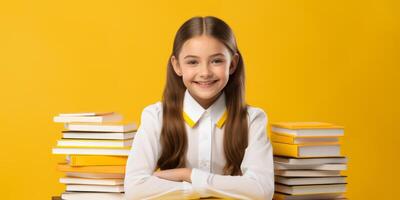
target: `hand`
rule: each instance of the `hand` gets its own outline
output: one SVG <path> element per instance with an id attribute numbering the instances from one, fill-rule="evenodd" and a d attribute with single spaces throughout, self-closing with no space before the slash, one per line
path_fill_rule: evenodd
<path id="1" fill-rule="evenodd" d="M 173 181 L 180 182 L 185 181 L 191 183 L 191 175 L 192 169 L 188 168 L 175 168 L 177 169 L 173 169 L 158 171 L 154 172 L 153 175 L 159 178 L 168 180 Z"/>

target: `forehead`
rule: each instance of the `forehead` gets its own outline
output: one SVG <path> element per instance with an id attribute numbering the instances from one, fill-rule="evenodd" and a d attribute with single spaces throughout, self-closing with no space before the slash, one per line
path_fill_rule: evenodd
<path id="1" fill-rule="evenodd" d="M 227 56 L 229 55 L 229 51 L 225 45 L 218 40 L 212 37 L 204 35 L 200 36 L 194 37 L 186 41 L 183 45 L 179 57 L 183 58 L 187 55 L 191 55 L 201 57 L 207 57 L 214 54 L 221 53 Z"/>

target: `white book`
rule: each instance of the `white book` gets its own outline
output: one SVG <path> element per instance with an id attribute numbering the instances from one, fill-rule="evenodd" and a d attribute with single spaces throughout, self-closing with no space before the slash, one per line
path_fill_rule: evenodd
<path id="1" fill-rule="evenodd" d="M 64 123 L 83 122 L 91 122 L 95 123 L 95 122 L 99 123 L 106 122 L 119 122 L 123 119 L 122 115 L 116 114 L 118 113 L 114 113 L 109 115 L 93 116 L 55 116 L 53 119 L 54 122 L 60 123 Z"/>
<path id="2" fill-rule="evenodd" d="M 67 123 L 69 124 L 65 124 L 65 129 L 69 130 L 70 131 L 76 131 L 95 132 L 129 132 L 134 131 L 138 128 L 137 127 L 135 123 L 124 124 L 118 123 L 85 123 Z"/>
<path id="3" fill-rule="evenodd" d="M 331 164 L 313 165 L 299 165 L 289 164 L 277 162 L 275 160 L 274 164 L 274 168 L 278 170 L 288 170 L 303 169 L 322 170 L 345 170 L 347 169 L 347 165 L 345 164 Z"/>
<path id="4" fill-rule="evenodd" d="M 343 128 L 323 129 L 290 129 L 272 126 L 271 129 L 272 132 L 287 134 L 295 136 L 343 136 L 344 134 L 344 130 Z"/>
<path id="5" fill-rule="evenodd" d="M 66 191 L 74 191 L 93 192 L 124 192 L 124 187 L 123 185 L 115 186 L 94 185 L 83 185 L 67 184 L 66 187 Z"/>
<path id="6" fill-rule="evenodd" d="M 62 139 L 57 141 L 57 146 L 62 147 L 80 147 L 84 146 L 89 147 L 127 147 L 132 146 L 133 139 L 121 140 L 108 140 L 88 139 L 84 140 L 74 139 Z"/>
<path id="7" fill-rule="evenodd" d="M 122 140 L 134 138 L 136 131 L 123 133 L 99 133 L 83 132 L 79 132 L 63 131 L 63 138 L 78 139 L 118 139 Z"/>
<path id="8" fill-rule="evenodd" d="M 328 170 L 275 170 L 275 175 L 283 176 L 288 177 L 318 177 L 335 176 L 340 176 L 340 171 Z"/>
<path id="9" fill-rule="evenodd" d="M 303 145 L 305 146 L 300 146 L 298 147 L 299 151 L 298 156 L 301 157 L 328 157 L 333 156 L 333 157 L 342 155 L 341 154 L 340 151 L 340 145 L 323 145 L 319 146 L 315 145 Z"/>
<path id="10" fill-rule="evenodd" d="M 345 176 L 331 177 L 305 177 L 307 178 L 301 177 L 289 177 L 291 178 L 279 176 L 275 176 L 275 182 L 280 183 L 286 185 L 306 185 L 325 184 L 335 184 L 346 183 L 346 178 Z"/>
<path id="11" fill-rule="evenodd" d="M 119 149 L 113 148 L 69 148 L 63 147 L 65 148 L 53 148 L 52 154 L 63 154 L 82 155 L 109 155 L 124 156 L 128 156 L 130 151 L 130 148 L 117 148 Z"/>
<path id="12" fill-rule="evenodd" d="M 309 194 L 330 193 L 342 193 L 346 191 L 346 184 L 335 184 L 315 185 L 308 185 L 294 186 L 290 186 L 279 184 L 275 184 L 275 191 L 284 193 L 289 194 L 297 195 L 304 194 Z"/>
<path id="13" fill-rule="evenodd" d="M 337 143 L 339 142 L 339 138 L 337 137 L 296 137 L 294 138 L 293 139 L 293 144 L 300 144 L 317 143 Z"/>
<path id="14" fill-rule="evenodd" d="M 348 162 L 348 159 L 345 157 L 340 157 L 320 158 L 294 158 L 286 157 L 274 156 L 273 160 L 282 163 L 297 165 L 307 165 L 326 164 L 344 164 Z"/>
<path id="15" fill-rule="evenodd" d="M 97 116 L 110 115 L 114 113 L 115 112 L 82 112 L 80 113 L 61 113 L 57 116 L 67 117 L 68 116 Z"/>
<path id="16" fill-rule="evenodd" d="M 124 195 L 124 193 L 109 193 L 89 192 L 64 192 L 63 194 L 62 192 L 61 198 L 64 200 L 125 200 Z"/>
<path id="17" fill-rule="evenodd" d="M 67 177 L 87 178 L 92 179 L 123 179 L 125 176 L 125 174 L 107 173 L 94 173 L 76 172 L 67 172 L 65 173 Z"/>
<path id="18" fill-rule="evenodd" d="M 315 194 L 297 195 L 292 195 L 275 192 L 274 195 L 274 199 L 281 200 L 337 200 L 341 199 L 342 200 L 346 199 L 343 193 L 327 193 Z"/>
<path id="19" fill-rule="evenodd" d="M 123 185 L 124 183 L 124 179 L 96 179 L 84 178 L 68 177 L 64 177 L 59 179 L 59 182 L 65 184 L 74 184 L 93 185 Z"/>

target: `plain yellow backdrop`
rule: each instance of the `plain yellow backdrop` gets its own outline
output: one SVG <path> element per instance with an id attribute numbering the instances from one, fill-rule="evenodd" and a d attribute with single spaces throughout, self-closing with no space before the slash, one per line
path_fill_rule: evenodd
<path id="1" fill-rule="evenodd" d="M 346 126 L 342 152 L 350 158 L 347 196 L 351 199 L 394 199 L 399 185 L 399 142 L 400 86 L 399 77 L 400 58 L 399 1 L 372 1 L 353 0 L 327 1 L 314 0 L 298 1 L 128 1 L 17 1 L 0 2 L 0 74 L 1 96 L 0 125 L 1 199 L 32 199 L 43 200 L 59 194 L 65 189 L 57 180 L 62 174 L 55 170 L 55 164 L 64 157 L 51 155 L 51 149 L 61 135 L 62 125 L 53 123 L 51 118 L 60 112 L 115 111 L 122 113 L 128 121 L 139 121 L 141 111 L 145 106 L 160 100 L 165 80 L 166 64 L 171 51 L 174 34 L 183 22 L 193 16 L 215 15 L 225 20 L 233 28 L 246 65 L 247 100 L 249 104 L 261 107 L 268 113 L 270 122 L 285 121 L 324 121 Z"/>

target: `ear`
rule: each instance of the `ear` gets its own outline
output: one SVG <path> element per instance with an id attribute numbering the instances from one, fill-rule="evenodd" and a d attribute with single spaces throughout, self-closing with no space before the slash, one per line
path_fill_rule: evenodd
<path id="1" fill-rule="evenodd" d="M 232 56 L 231 66 L 230 64 L 229 74 L 232 75 L 236 70 L 239 60 L 239 55 L 240 54 L 236 53 Z"/>
<path id="2" fill-rule="evenodd" d="M 182 72 L 178 61 L 176 57 L 175 56 L 171 56 L 171 61 L 173 68 L 175 72 L 178 76 L 182 76 Z"/>

